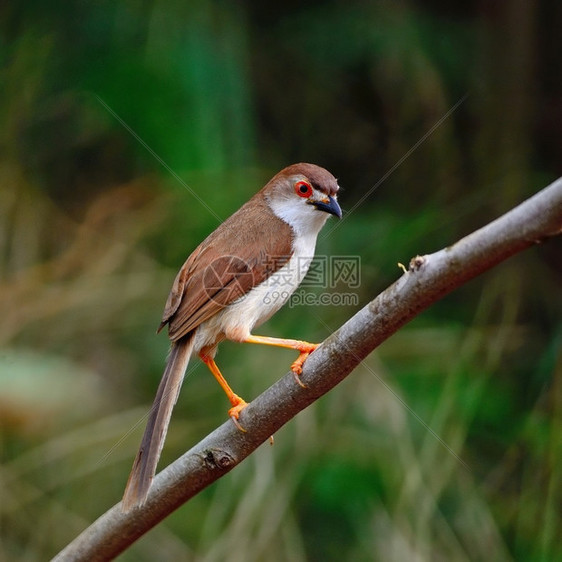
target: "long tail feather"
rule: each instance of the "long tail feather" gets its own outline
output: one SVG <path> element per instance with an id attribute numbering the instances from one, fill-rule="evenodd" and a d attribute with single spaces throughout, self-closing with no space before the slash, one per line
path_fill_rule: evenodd
<path id="1" fill-rule="evenodd" d="M 127 512 L 134 508 L 142 505 L 146 499 L 155 474 L 157 465 L 165 439 L 173 408 L 177 400 L 186 369 L 193 349 L 193 336 L 173 343 L 163 375 L 148 419 L 146 428 L 126 486 L 122 502 L 122 511 Z"/>

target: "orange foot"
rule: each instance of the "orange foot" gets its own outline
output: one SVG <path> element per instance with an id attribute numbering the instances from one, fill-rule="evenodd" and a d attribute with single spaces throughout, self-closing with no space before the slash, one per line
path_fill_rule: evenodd
<path id="1" fill-rule="evenodd" d="M 237 429 L 245 433 L 246 431 L 243 427 L 238 420 L 240 412 L 248 405 L 244 400 L 235 394 L 230 397 L 233 407 L 228 410 L 228 414 L 233 422 Z"/>
<path id="2" fill-rule="evenodd" d="M 303 389 L 308 387 L 301 381 L 300 376 L 302 373 L 302 368 L 304 363 L 308 357 L 314 350 L 318 348 L 320 344 L 314 344 L 306 342 L 298 342 L 299 345 L 294 347 L 300 352 L 299 357 L 292 363 L 291 368 L 293 372 L 295 380 Z"/>

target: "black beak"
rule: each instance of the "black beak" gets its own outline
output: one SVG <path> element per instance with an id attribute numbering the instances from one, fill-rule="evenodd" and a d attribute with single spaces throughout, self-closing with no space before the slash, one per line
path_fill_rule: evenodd
<path id="1" fill-rule="evenodd" d="M 342 211 L 339 205 L 336 200 L 332 197 L 328 196 L 329 202 L 315 201 L 310 201 L 310 204 L 314 205 L 317 209 L 326 212 L 335 216 L 341 219 L 342 215 Z"/>

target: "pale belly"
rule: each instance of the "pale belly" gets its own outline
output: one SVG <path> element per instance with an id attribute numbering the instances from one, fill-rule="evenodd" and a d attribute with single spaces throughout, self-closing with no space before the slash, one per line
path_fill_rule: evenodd
<path id="1" fill-rule="evenodd" d="M 194 342 L 194 351 L 197 352 L 204 347 L 212 346 L 224 339 L 236 341 L 243 341 L 248 337 L 253 329 L 266 321 L 286 303 L 305 277 L 308 270 L 314 254 L 314 245 L 307 244 L 300 248 L 296 248 L 289 262 L 261 284 L 255 287 L 245 295 L 200 325 L 197 329 Z"/>

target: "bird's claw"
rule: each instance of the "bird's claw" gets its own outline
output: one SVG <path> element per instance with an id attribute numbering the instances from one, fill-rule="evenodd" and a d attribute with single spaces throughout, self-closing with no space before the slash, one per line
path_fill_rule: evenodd
<path id="1" fill-rule="evenodd" d="M 306 342 L 298 342 L 301 344 L 296 348 L 300 353 L 299 357 L 295 360 L 291 366 L 292 371 L 296 382 L 303 388 L 307 388 L 307 385 L 303 383 L 300 377 L 304 363 L 308 357 L 313 351 L 319 347 L 319 344 L 314 344 Z"/>
<path id="2" fill-rule="evenodd" d="M 302 373 L 302 367 L 304 362 L 310 353 L 301 353 L 297 359 L 292 363 L 291 368 L 295 380 L 297 384 L 303 388 L 307 388 L 307 385 L 303 383 L 300 377 Z"/>
<path id="3" fill-rule="evenodd" d="M 231 419 L 238 430 L 242 432 L 246 433 L 246 429 L 242 426 L 238 420 L 240 412 L 248 405 L 243 399 L 237 397 L 238 401 L 233 407 L 228 410 L 228 414 Z"/>

